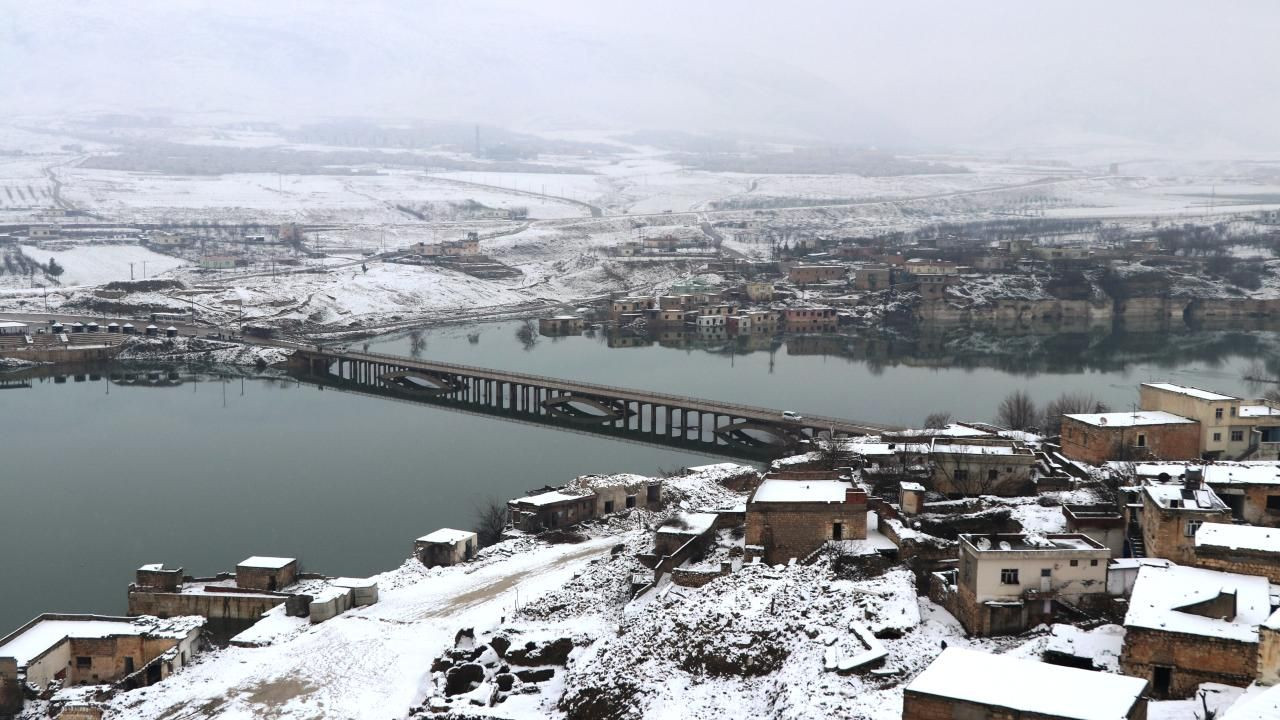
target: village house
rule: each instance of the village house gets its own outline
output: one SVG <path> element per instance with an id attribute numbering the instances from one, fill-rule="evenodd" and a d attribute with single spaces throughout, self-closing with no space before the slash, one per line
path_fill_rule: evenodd
<path id="1" fill-rule="evenodd" d="M 655 307 L 655 299 L 648 297 L 626 297 L 612 301 L 610 308 L 610 320 L 614 322 L 623 322 L 635 319 L 645 312 Z"/>
<path id="2" fill-rule="evenodd" d="M 1280 463 L 1273 461 L 1251 461 L 1237 462 L 1219 461 L 1206 464 L 1178 463 L 1142 463 L 1132 467 L 1138 477 L 1151 481 L 1168 482 L 1172 480 L 1182 481 L 1188 473 L 1199 473 L 1203 480 L 1230 509 L 1234 519 L 1253 525 L 1272 527 L 1280 526 Z"/>
<path id="3" fill-rule="evenodd" d="M 807 307 L 788 307 L 783 312 L 783 322 L 787 332 L 835 332 L 838 323 L 837 314 L 835 308 Z"/>
<path id="4" fill-rule="evenodd" d="M 783 563 L 793 558 L 802 559 L 830 541 L 865 539 L 867 535 L 867 492 L 848 480 L 828 479 L 795 480 L 768 478 L 760 483 L 748 500 L 746 519 L 746 541 L 748 555 L 754 554 L 770 564 Z"/>
<path id="5" fill-rule="evenodd" d="M 561 489 L 515 499 L 508 502 L 509 523 L 512 528 L 525 532 L 536 533 L 544 530 L 561 528 L 632 508 L 656 509 L 661 507 L 661 481 L 653 478 L 628 474 L 612 475 L 583 475 Z"/>
<path id="6" fill-rule="evenodd" d="M 1103 504 L 1095 505 L 1063 504 L 1062 508 L 1067 531 L 1086 535 L 1110 550 L 1113 558 L 1125 557 L 1125 542 L 1127 538 L 1125 517 L 1116 505 Z"/>
<path id="7" fill-rule="evenodd" d="M 862 291 L 873 292 L 888 289 L 894 286 L 894 270 L 891 266 L 882 264 L 868 264 L 856 269 L 854 277 L 854 288 Z"/>
<path id="8" fill-rule="evenodd" d="M 61 237 L 62 228 L 58 225 L 54 224 L 38 224 L 28 226 L 27 237 L 31 240 L 38 241 L 56 239 Z"/>
<path id="9" fill-rule="evenodd" d="M 1063 604 L 1074 608 L 1105 596 L 1110 550 L 1084 534 L 1053 534 L 1040 536 L 1019 534 L 961 534 L 959 538 L 959 561 L 950 602 L 943 604 L 971 634 L 981 636 L 1019 633 L 1042 622 L 1051 622 Z"/>
<path id="10" fill-rule="evenodd" d="M 1280 584 L 1280 529 L 1221 523 L 1207 523 L 1198 527 L 1194 540 L 1194 557 L 1193 564 L 1197 567 L 1240 574 L 1265 576 L 1273 583 Z"/>
<path id="11" fill-rule="evenodd" d="M 546 336 L 564 336 L 581 334 L 585 326 L 585 322 L 583 318 L 573 315 L 560 315 L 549 318 L 539 318 L 538 324 L 539 334 Z"/>
<path id="12" fill-rule="evenodd" d="M 1257 675 L 1259 627 L 1272 614 L 1268 578 L 1173 565 L 1165 567 L 1147 565 L 1140 568 L 1124 621 L 1126 634 L 1120 663 L 1123 674 L 1148 679 L 1153 698 L 1189 698 L 1201 683 L 1212 682 L 1243 687 L 1249 685 Z"/>
<path id="13" fill-rule="evenodd" d="M 902 719 L 911 720 L 1146 720 L 1146 681 L 1136 678 L 1056 665 L 1005 655 L 999 655 L 958 647 L 948 647 L 904 688 Z"/>
<path id="14" fill-rule="evenodd" d="M 478 551 L 478 537 L 475 532 L 443 528 L 417 539 L 414 544 L 414 555 L 425 567 L 450 566 L 472 559 Z"/>
<path id="15" fill-rule="evenodd" d="M 769 302 L 774 299 L 775 289 L 772 282 L 764 281 L 757 282 L 747 282 L 744 286 L 744 293 L 750 302 Z"/>
<path id="16" fill-rule="evenodd" d="M 253 590 L 273 592 L 294 584 L 298 578 L 298 562 L 293 558 L 254 556 L 237 563 L 235 577 L 236 587 Z"/>
<path id="17" fill-rule="evenodd" d="M 1140 407 L 1144 410 L 1160 410 L 1199 421 L 1201 431 L 1199 453 L 1207 459 L 1280 459 L 1280 406 L 1266 400 L 1249 400 L 1192 387 L 1168 383 L 1143 383 L 1140 387 Z"/>
<path id="18" fill-rule="evenodd" d="M 198 265 L 203 269 L 211 270 L 228 269 L 233 269 L 239 265 L 247 262 L 238 256 L 230 255 L 207 255 L 199 258 Z"/>
<path id="19" fill-rule="evenodd" d="M 125 690 L 148 685 L 159 681 L 185 666 L 204 646 L 201 636 L 205 618 L 186 616 L 161 620 L 153 617 L 110 617 L 93 615 L 43 614 L 0 639 L 0 716 L 20 711 L 24 699 L 19 687 L 27 685 L 42 691 L 56 682 L 64 686 L 116 684 Z"/>
<path id="20" fill-rule="evenodd" d="M 805 285 L 841 281 L 847 277 L 847 268 L 842 265 L 810 264 L 798 264 L 791 266 L 788 270 L 788 280 L 792 283 L 799 285 Z"/>
<path id="21" fill-rule="evenodd" d="M 1033 494 L 1035 490 L 1034 470 L 1036 461 L 1033 451 L 1017 442 L 1001 439 L 935 437 L 930 444 L 930 458 L 932 462 L 932 490 L 948 496 L 987 495 L 1011 496 Z"/>
<path id="22" fill-rule="evenodd" d="M 1231 511 L 1211 489 L 1201 484 L 1199 478 L 1194 476 L 1181 484 L 1145 485 L 1142 489 L 1142 507 L 1140 521 L 1144 556 L 1164 558 L 1179 564 L 1191 564 L 1194 558 L 1196 532 L 1205 523 L 1231 523 Z"/>
<path id="23" fill-rule="evenodd" d="M 1069 459 L 1097 465 L 1115 460 L 1166 459 L 1174 460 L 1197 459 L 1200 455 L 1200 426 L 1198 421 L 1162 411 L 1145 411 L 1083 414 L 1070 414 L 1062 416 L 1061 445 L 1063 455 Z"/>

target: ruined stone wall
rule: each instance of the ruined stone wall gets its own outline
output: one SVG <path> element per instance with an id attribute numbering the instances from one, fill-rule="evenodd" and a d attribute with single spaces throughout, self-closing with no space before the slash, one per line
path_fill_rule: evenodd
<path id="1" fill-rule="evenodd" d="M 131 589 L 128 594 L 128 616 L 149 615 L 165 618 L 187 615 L 203 616 L 211 621 L 209 627 L 216 635 L 223 626 L 228 630 L 244 629 L 256 622 L 264 612 L 286 601 L 287 595 L 241 595 L 214 593 L 202 594 L 183 594 L 155 593 Z"/>
<path id="2" fill-rule="evenodd" d="M 1154 697 L 1158 691 L 1154 683 L 1154 669 L 1159 666 L 1172 668 L 1171 680 L 1166 698 L 1190 698 L 1201 683 L 1214 682 L 1240 687 L 1248 686 L 1257 676 L 1258 644 L 1218 638 L 1129 627 L 1126 633 L 1120 669 L 1124 674 L 1147 679 L 1151 684 L 1149 688 Z"/>

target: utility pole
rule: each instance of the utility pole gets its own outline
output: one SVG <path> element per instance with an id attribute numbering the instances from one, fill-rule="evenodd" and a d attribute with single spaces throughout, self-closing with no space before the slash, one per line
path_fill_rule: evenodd
<path id="1" fill-rule="evenodd" d="M 130 277 L 131 283 L 134 279 L 134 264 L 135 263 L 131 262 L 129 263 L 130 267 Z"/>

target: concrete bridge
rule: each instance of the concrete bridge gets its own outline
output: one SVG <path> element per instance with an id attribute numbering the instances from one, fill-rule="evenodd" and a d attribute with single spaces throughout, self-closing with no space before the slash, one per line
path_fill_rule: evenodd
<path id="1" fill-rule="evenodd" d="M 662 393 L 571 381 L 562 379 L 373 353 L 297 348 L 290 360 L 290 368 L 304 379 L 336 387 L 477 412 L 703 452 L 761 457 L 781 455 L 806 439 L 822 434 L 841 436 L 877 434 L 895 427 L 838 418 L 806 415 L 800 420 L 787 420 L 779 410 Z"/>

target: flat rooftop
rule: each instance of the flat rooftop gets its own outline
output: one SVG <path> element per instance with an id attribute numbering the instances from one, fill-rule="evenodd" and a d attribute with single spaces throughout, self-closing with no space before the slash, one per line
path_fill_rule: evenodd
<path id="1" fill-rule="evenodd" d="M 851 482 L 836 480 L 794 480 L 766 479 L 758 487 L 751 499 L 752 502 L 762 502 L 833 503 L 844 502 L 847 490 L 855 489 Z"/>
<path id="2" fill-rule="evenodd" d="M 1037 661 L 949 646 L 905 688 L 907 693 L 915 693 L 1073 720 L 1120 720 L 1127 716 L 1146 690 L 1147 680 L 1126 676 L 1052 665 Z"/>
<path id="3" fill-rule="evenodd" d="M 1141 385 L 1168 392 L 1180 394 L 1202 400 L 1211 401 L 1227 401 L 1238 400 L 1239 398 L 1193 387 L 1170 383 L 1159 382 L 1161 383 L 1144 383 Z"/>
<path id="4" fill-rule="evenodd" d="M 14 657 L 19 666 L 25 666 L 69 638 L 98 638 L 146 634 L 179 637 L 206 622 L 203 617 L 183 616 L 167 619 L 81 615 L 61 615 L 39 616 L 22 628 L 0 639 L 0 657 Z"/>
<path id="5" fill-rule="evenodd" d="M 961 534 L 960 538 L 982 552 L 1085 550 L 1107 550 L 1107 548 L 1086 535 L 1077 533 L 1044 535 L 1022 534 Z"/>
<path id="6" fill-rule="evenodd" d="M 238 563 L 237 567 L 241 567 L 276 570 L 281 569 L 290 564 L 296 562 L 296 558 L 291 558 L 264 556 L 252 556 Z"/>
<path id="7" fill-rule="evenodd" d="M 1087 414 L 1069 414 L 1064 416 L 1080 422 L 1097 427 L 1126 427 L 1175 424 L 1194 424 L 1196 420 L 1163 411 L 1148 411 L 1099 413 Z"/>
<path id="8" fill-rule="evenodd" d="M 1280 553 L 1280 529 L 1246 525 L 1237 525 L 1222 523 L 1203 523 L 1195 534 L 1195 547 L 1213 547 L 1231 550 L 1244 550 L 1268 553 Z"/>
<path id="9" fill-rule="evenodd" d="M 476 533 L 469 531 L 446 528 L 442 528 L 419 538 L 418 542 L 451 544 L 475 536 Z"/>
<path id="10" fill-rule="evenodd" d="M 1167 475 L 1171 480 L 1183 477 L 1188 469 L 1202 469 L 1205 483 L 1212 485 L 1229 485 L 1280 484 L 1280 461 L 1244 461 L 1240 462 L 1220 461 L 1209 464 L 1178 462 L 1150 463 L 1138 463 L 1134 468 L 1137 475 L 1146 478 L 1157 478 L 1161 475 Z"/>
<path id="11" fill-rule="evenodd" d="M 1148 485 L 1143 487 L 1144 492 L 1159 507 L 1169 509 L 1178 509 L 1208 512 L 1217 512 L 1227 508 L 1226 504 L 1208 487 L 1196 490 L 1188 490 L 1181 485 L 1165 484 L 1163 485 Z"/>
<path id="12" fill-rule="evenodd" d="M 524 504 L 538 506 L 544 506 L 569 501 L 580 500 L 591 493 L 585 492 L 574 493 L 558 490 L 523 497 L 512 500 L 511 503 L 516 504 Z"/>

